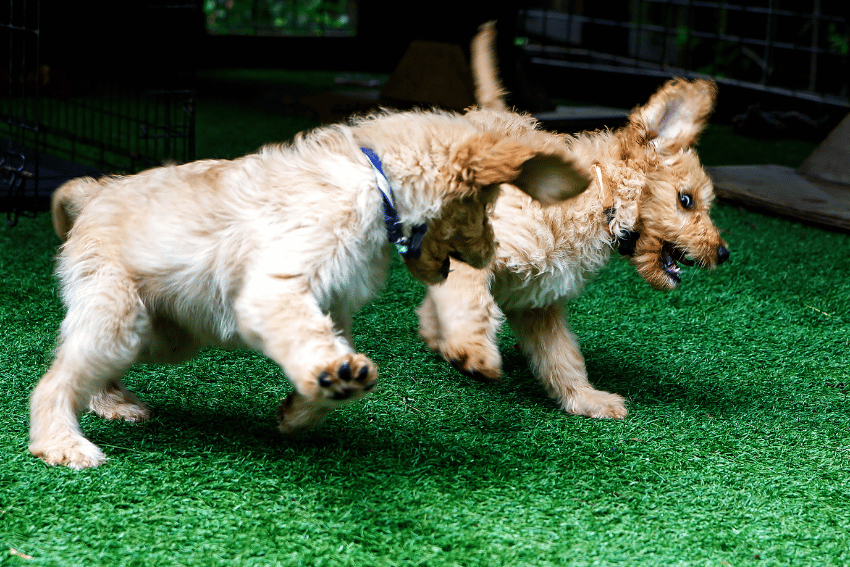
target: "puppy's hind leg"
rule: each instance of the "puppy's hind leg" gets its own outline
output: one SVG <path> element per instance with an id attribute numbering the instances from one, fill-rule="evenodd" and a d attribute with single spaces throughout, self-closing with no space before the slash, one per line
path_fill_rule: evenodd
<path id="1" fill-rule="evenodd" d="M 167 318 L 152 315 L 148 317 L 150 321 L 150 332 L 139 357 L 139 362 L 176 364 L 184 361 L 198 354 L 202 347 L 201 342 L 188 331 Z M 91 396 L 89 403 L 89 410 L 105 419 L 138 422 L 146 421 L 150 416 L 150 410 L 132 392 L 128 391 L 120 379 L 116 378 L 106 383 L 102 389 Z"/>
<path id="2" fill-rule="evenodd" d="M 88 406 L 90 411 L 105 419 L 116 420 L 124 420 L 130 422 L 144 422 L 150 417 L 150 409 L 138 399 L 132 392 L 128 391 L 120 379 L 116 378 L 107 383 L 103 389 L 91 395 Z"/>
<path id="3" fill-rule="evenodd" d="M 560 305 L 545 308 L 506 313 L 508 322 L 514 331 L 538 378 L 551 396 L 557 400 L 563 410 L 572 414 L 590 417 L 623 419 L 627 414 L 623 397 L 615 394 L 597 390 L 589 383 L 583 357 L 580 351 L 576 338 L 569 328 Z"/>
<path id="4" fill-rule="evenodd" d="M 496 305 L 489 292 L 489 271 L 476 269 L 452 259 L 450 276 L 441 284 L 429 286 L 425 300 L 417 311 L 420 323 L 419 331 L 428 346 L 439 353 L 462 373 L 472 378 L 485 381 L 496 380 L 501 376 L 501 359 L 496 342 L 496 335 L 501 324 L 501 312 Z"/>
<path id="5" fill-rule="evenodd" d="M 149 319 L 131 281 L 118 267 L 100 266 L 95 274 L 78 280 L 66 288 L 68 312 L 62 326 L 55 359 L 51 367 L 35 388 L 30 400 L 31 415 L 29 451 L 49 464 L 80 469 L 100 465 L 106 458 L 99 448 L 85 438 L 79 426 L 78 415 L 93 403 L 95 411 L 104 414 L 110 406 L 115 410 L 115 403 L 106 403 L 107 391 L 119 396 L 122 403 L 137 404 L 135 397 L 120 386 L 120 377 L 136 360 L 149 331 Z"/>
<path id="6" fill-rule="evenodd" d="M 364 355 L 355 353 L 346 337 L 348 323 L 335 324 L 332 318 L 321 310 L 307 283 L 295 278 L 257 277 L 248 283 L 236 303 L 239 330 L 244 341 L 279 364 L 296 389 L 283 401 L 278 411 L 279 429 L 286 434 L 297 433 L 319 425 L 330 411 L 363 396 L 377 384 L 377 367 Z"/>

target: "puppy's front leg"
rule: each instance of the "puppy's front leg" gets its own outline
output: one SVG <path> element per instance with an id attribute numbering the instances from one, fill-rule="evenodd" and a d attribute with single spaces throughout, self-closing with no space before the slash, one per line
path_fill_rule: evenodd
<path id="1" fill-rule="evenodd" d="M 584 360 L 575 337 L 569 328 L 560 306 L 555 305 L 545 308 L 506 313 L 508 322 L 515 333 L 523 350 L 529 358 L 536 375 L 549 392 L 566 412 L 589 417 L 623 419 L 627 414 L 623 396 L 595 389 L 588 381 Z"/>
<path id="2" fill-rule="evenodd" d="M 376 385 L 377 367 L 364 355 L 355 353 L 344 335 L 344 330 L 338 329 L 329 315 L 323 313 L 306 283 L 298 278 L 284 278 L 263 277 L 255 279 L 246 286 L 236 304 L 239 329 L 244 341 L 279 364 L 296 389 L 283 401 L 278 411 L 279 429 L 286 434 L 296 433 L 316 426 L 322 422 L 330 411 L 362 396 Z"/>
<path id="3" fill-rule="evenodd" d="M 483 381 L 496 381 L 501 375 L 501 358 L 495 338 L 501 324 L 502 314 L 489 292 L 489 271 L 472 268 L 468 265 L 453 259 L 451 263 L 451 271 L 446 281 L 440 284 L 429 286 L 425 300 L 417 311 L 420 323 L 419 330 L 420 334 L 430 348 L 438 352 L 460 372 L 472 378 Z"/>

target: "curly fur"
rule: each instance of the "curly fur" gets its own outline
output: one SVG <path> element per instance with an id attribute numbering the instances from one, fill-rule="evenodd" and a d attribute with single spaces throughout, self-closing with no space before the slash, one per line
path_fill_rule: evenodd
<path id="1" fill-rule="evenodd" d="M 317 129 L 287 144 L 271 145 L 236 160 L 209 160 L 157 168 L 131 176 L 72 180 L 58 189 L 53 200 L 54 227 L 64 241 L 56 270 L 67 313 L 60 330 L 54 363 L 31 395 L 30 451 L 48 463 L 83 468 L 102 464 L 106 455 L 82 435 L 77 414 L 87 409 L 107 419 L 145 420 L 150 412 L 120 381 L 125 371 L 135 362 L 179 362 L 208 345 L 252 348 L 263 353 L 280 365 L 296 389 L 279 408 L 280 430 L 288 434 L 319 425 L 329 411 L 363 395 L 375 385 L 378 371 L 368 358 L 354 351 L 351 336 L 352 315 L 382 286 L 391 253 L 383 220 L 382 200 L 371 166 L 360 149 L 367 145 L 381 157 L 403 227 L 428 223 L 420 258 L 405 260 L 412 274 L 427 284 L 444 280 L 449 253 L 479 268 L 489 264 L 494 253 L 493 231 L 486 212 L 493 204 L 501 183 L 513 180 L 547 202 L 569 197 L 586 188 L 588 179 L 575 170 L 568 150 L 550 142 L 550 134 L 521 138 L 509 135 L 499 124 L 480 123 L 450 112 L 381 112 L 343 124 Z"/>
<path id="2" fill-rule="evenodd" d="M 693 261 L 703 267 L 713 267 L 728 258 L 728 249 L 708 215 L 713 199 L 713 187 L 692 147 L 713 108 L 716 90 L 713 82 L 675 79 L 665 84 L 647 103 L 633 110 L 628 125 L 617 131 L 588 132 L 560 138 L 581 168 L 595 171 L 590 188 L 574 200 L 548 208 L 539 207 L 513 185 L 505 185 L 491 216 L 498 245 L 493 263 L 483 270 L 452 262 L 452 271 L 444 284 L 430 286 L 420 310 L 420 333 L 427 343 L 463 372 L 476 378 L 495 379 L 501 375 L 501 360 L 494 338 L 504 319 L 512 327 L 539 380 L 566 412 L 593 417 L 624 418 L 627 413 L 622 396 L 596 390 L 589 382 L 577 340 L 567 325 L 563 303 L 578 296 L 585 286 L 608 261 L 619 239 L 635 231 L 639 235 L 630 261 L 649 284 L 658 289 L 671 289 L 679 283 L 679 262 Z M 538 130 L 533 118 L 520 119 L 505 109 L 492 51 L 494 28 L 492 23 L 484 25 L 471 44 L 477 96 L 483 108 L 469 112 L 471 121 L 493 121 L 492 115 L 500 115 L 516 129 Z"/>

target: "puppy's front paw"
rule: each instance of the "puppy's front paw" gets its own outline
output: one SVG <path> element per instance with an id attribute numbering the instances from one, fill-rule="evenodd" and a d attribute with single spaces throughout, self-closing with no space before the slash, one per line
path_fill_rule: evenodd
<path id="1" fill-rule="evenodd" d="M 498 381 L 501 377 L 501 357 L 496 347 L 490 343 L 478 344 L 469 343 L 458 347 L 445 344 L 441 346 L 441 353 L 459 372 L 477 381 L 488 382 Z"/>
<path id="2" fill-rule="evenodd" d="M 49 440 L 45 442 L 32 442 L 29 447 L 30 452 L 43 460 L 46 464 L 54 466 L 63 465 L 73 469 L 79 470 L 92 467 L 96 467 L 106 461 L 106 457 L 98 447 L 85 438 L 68 436 L 64 438 Z"/>
<path id="3" fill-rule="evenodd" d="M 309 384 L 306 395 L 295 391 L 283 401 L 278 410 L 279 430 L 286 435 L 296 434 L 313 428 L 322 422 L 330 411 L 348 401 L 361 397 L 377 384 L 377 369 L 372 361 L 360 354 L 344 356 L 318 372 L 315 384 Z"/>
<path id="4" fill-rule="evenodd" d="M 623 419 L 628 414 L 623 396 L 599 390 L 589 388 L 579 390 L 569 399 L 562 404 L 566 412 L 573 414 L 596 418 Z"/>
<path id="5" fill-rule="evenodd" d="M 328 366 L 318 374 L 317 379 L 320 395 L 327 399 L 340 401 L 354 399 L 360 397 L 373 388 L 377 382 L 377 368 L 367 357 L 361 354 L 356 354 L 345 356 Z"/>

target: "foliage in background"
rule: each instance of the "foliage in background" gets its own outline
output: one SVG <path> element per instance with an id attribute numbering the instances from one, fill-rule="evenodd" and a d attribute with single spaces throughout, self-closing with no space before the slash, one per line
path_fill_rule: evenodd
<path id="1" fill-rule="evenodd" d="M 203 7 L 206 18 L 208 31 L 213 34 L 232 35 L 349 35 L 355 34 L 354 19 L 352 15 L 353 3 L 349 0 L 291 0 L 283 2 L 276 0 L 204 0 Z"/>
<path id="2" fill-rule="evenodd" d="M 834 24 L 830 24 L 828 28 L 828 42 L 831 49 L 837 53 L 846 56 L 850 51 L 850 32 L 847 31 L 847 26 L 843 26 L 845 29 L 843 34 L 838 25 Z"/>

